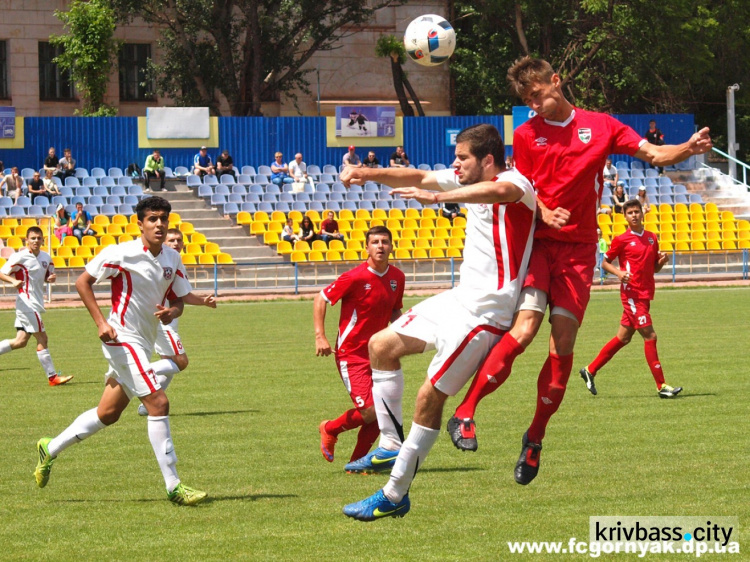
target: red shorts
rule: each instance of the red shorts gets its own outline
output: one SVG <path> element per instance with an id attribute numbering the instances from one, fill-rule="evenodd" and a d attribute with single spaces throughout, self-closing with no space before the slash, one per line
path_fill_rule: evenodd
<path id="1" fill-rule="evenodd" d="M 621 325 L 632 328 L 637 330 L 641 328 L 647 327 L 652 325 L 652 320 L 650 314 L 650 300 L 646 299 L 630 298 L 626 295 L 621 293 L 621 298 L 623 306 L 623 314 L 621 320 Z"/>
<path id="2" fill-rule="evenodd" d="M 548 294 L 550 308 L 561 307 L 575 315 L 581 324 L 589 301 L 594 271 L 596 264 L 596 244 L 564 242 L 548 239 L 534 239 L 533 246 L 524 287 L 532 287 L 543 291 Z"/>
<path id="3" fill-rule="evenodd" d="M 372 372 L 369 360 L 356 357 L 343 357 L 336 355 L 336 364 L 343 382 L 355 406 L 360 409 L 370 407 L 374 405 L 372 393 Z"/>

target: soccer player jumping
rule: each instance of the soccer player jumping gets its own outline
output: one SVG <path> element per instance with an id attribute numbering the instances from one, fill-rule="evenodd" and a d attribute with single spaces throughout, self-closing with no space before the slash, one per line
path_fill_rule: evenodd
<path id="1" fill-rule="evenodd" d="M 653 300 L 655 291 L 654 274 L 659 272 L 667 262 L 667 255 L 660 252 L 656 235 L 644 229 L 642 204 L 637 200 L 630 200 L 624 204 L 623 209 L 629 228 L 626 232 L 614 238 L 610 248 L 606 253 L 602 265 L 604 271 L 616 276 L 621 282 L 621 296 L 623 311 L 620 327 L 616 336 L 603 347 L 593 362 L 579 371 L 589 391 L 594 395 L 598 394 L 593 380 L 597 374 L 613 357 L 617 352 L 629 343 L 636 329 L 644 339 L 644 350 L 648 364 L 655 381 L 660 398 L 673 398 L 682 391 L 681 387 L 674 388 L 666 384 L 656 345 L 657 336 L 653 328 L 650 312 L 650 301 Z M 616 259 L 619 263 L 619 270 L 611 263 Z"/>

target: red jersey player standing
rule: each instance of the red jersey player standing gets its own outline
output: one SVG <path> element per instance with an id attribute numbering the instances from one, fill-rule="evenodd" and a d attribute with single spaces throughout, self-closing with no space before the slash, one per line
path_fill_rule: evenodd
<path id="1" fill-rule="evenodd" d="M 642 204 L 637 200 L 630 200 L 624 204 L 624 214 L 630 229 L 613 239 L 610 249 L 606 252 L 602 266 L 605 271 L 614 275 L 621 281 L 621 298 L 624 310 L 617 335 L 604 346 L 592 363 L 579 371 L 589 391 L 594 395 L 598 394 L 593 380 L 601 368 L 608 363 L 617 352 L 629 343 L 636 329 L 644 339 L 644 348 L 647 361 L 657 386 L 658 393 L 661 398 L 673 398 L 682 391 L 681 387 L 674 388 L 666 384 L 657 350 L 657 336 L 653 328 L 650 312 L 650 303 L 653 299 L 655 290 L 654 274 L 659 272 L 667 262 L 667 256 L 659 251 L 658 241 L 655 234 L 644 229 Z M 616 259 L 619 263 L 619 270 L 611 263 Z"/>
<path id="2" fill-rule="evenodd" d="M 336 363 L 341 377 L 355 406 L 334 420 L 324 420 L 319 427 L 321 438 L 321 452 L 328 462 L 334 461 L 334 449 L 339 433 L 359 427 L 358 439 L 350 460 L 356 460 L 366 455 L 379 434 L 372 392 L 372 372 L 368 351 L 368 345 L 370 338 L 400 316 L 405 282 L 405 277 L 402 271 L 389 264 L 389 257 L 392 250 L 392 234 L 385 226 L 375 226 L 366 233 L 367 261 L 350 271 L 343 274 L 333 283 L 316 296 L 314 304 L 314 323 L 316 338 L 316 356 L 329 356 L 332 351 L 325 334 L 326 304 L 334 305 L 340 300 L 342 304 L 335 354 Z"/>
<path id="3" fill-rule="evenodd" d="M 514 472 L 515 481 L 526 486 L 538 473 L 542 442 L 548 422 L 561 404 L 572 368 L 575 339 L 587 306 L 596 262 L 598 200 L 601 196 L 603 167 L 609 154 L 620 153 L 637 157 L 656 166 L 669 166 L 712 148 L 708 127 L 704 128 L 680 145 L 655 145 L 648 143 L 630 128 L 608 115 L 575 108 L 563 95 L 561 78 L 545 60 L 523 57 L 509 69 L 508 78 L 513 90 L 537 115 L 515 130 L 513 148 L 516 169 L 534 183 L 542 219 L 537 229 L 528 272 L 511 329 L 491 352 L 483 368 L 478 372 L 466 397 L 449 422 L 448 428 L 455 446 L 468 450 L 476 449 L 474 414 L 477 402 L 500 386 L 509 376 L 514 359 L 523 352 L 536 335 L 549 304 L 551 331 L 548 357 L 539 373 L 536 413 L 522 440 L 522 450 Z"/>

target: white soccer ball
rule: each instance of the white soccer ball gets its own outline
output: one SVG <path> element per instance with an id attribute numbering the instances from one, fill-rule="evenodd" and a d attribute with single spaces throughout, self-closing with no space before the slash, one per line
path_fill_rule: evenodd
<path id="1" fill-rule="evenodd" d="M 407 55 L 413 61 L 424 66 L 434 66 L 444 63 L 454 53 L 456 38 L 455 31 L 447 20 L 438 15 L 430 14 L 417 17 L 407 27 L 404 37 L 404 43 Z"/>

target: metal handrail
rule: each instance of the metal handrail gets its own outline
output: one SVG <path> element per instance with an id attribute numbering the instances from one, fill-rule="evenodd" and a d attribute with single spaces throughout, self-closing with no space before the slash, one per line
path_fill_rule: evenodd
<path id="1" fill-rule="evenodd" d="M 732 180 L 734 182 L 740 185 L 742 185 L 750 190 L 750 186 L 748 184 L 748 172 L 750 169 L 750 165 L 745 163 L 714 147 L 712 147 L 712 151 L 742 167 L 743 177 L 742 181 L 727 174 Z M 712 167 L 704 163 L 701 164 L 705 167 Z"/>

